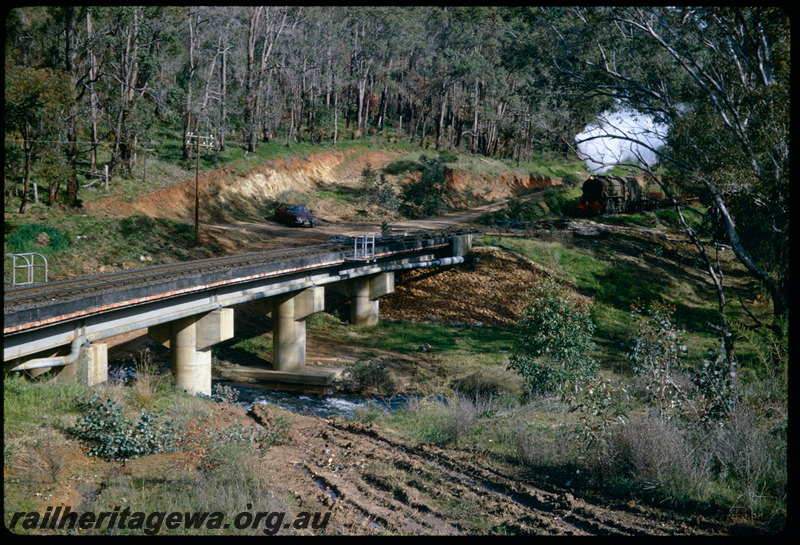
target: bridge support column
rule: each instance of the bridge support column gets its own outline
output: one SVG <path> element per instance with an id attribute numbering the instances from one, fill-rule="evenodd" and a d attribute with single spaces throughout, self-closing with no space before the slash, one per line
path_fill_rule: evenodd
<path id="1" fill-rule="evenodd" d="M 471 234 L 464 235 L 454 236 L 451 241 L 452 251 L 452 256 L 463 256 L 470 252 L 472 247 L 473 235 Z"/>
<path id="2" fill-rule="evenodd" d="M 379 298 L 394 291 L 394 271 L 351 279 L 349 286 L 349 293 L 351 300 L 351 316 L 350 321 L 355 325 L 376 325 L 379 320 Z"/>
<path id="3" fill-rule="evenodd" d="M 196 323 L 198 319 L 194 316 L 175 321 L 170 324 L 170 344 L 172 369 L 175 375 L 177 390 L 192 394 L 201 393 L 211 395 L 211 357 L 210 350 L 197 350 L 197 332 Z"/>
<path id="4" fill-rule="evenodd" d="M 191 394 L 201 393 L 211 395 L 211 372 L 212 358 L 211 349 L 213 345 L 233 337 L 233 309 L 226 308 L 201 315 L 191 316 L 149 328 L 148 334 L 154 339 L 170 349 L 172 368 L 175 375 L 177 390 Z"/>
<path id="5" fill-rule="evenodd" d="M 106 382 L 108 379 L 108 367 L 107 344 L 101 343 L 94 343 L 89 346 L 80 348 L 78 359 L 75 363 L 61 367 L 54 378 L 54 381 L 60 383 L 76 383 L 84 385 L 92 386 Z"/>
<path id="6" fill-rule="evenodd" d="M 305 365 L 306 353 L 306 317 L 324 310 L 324 287 L 320 286 L 274 297 L 272 301 L 271 313 L 274 321 L 273 338 L 273 369 L 281 371 L 297 370 Z"/>

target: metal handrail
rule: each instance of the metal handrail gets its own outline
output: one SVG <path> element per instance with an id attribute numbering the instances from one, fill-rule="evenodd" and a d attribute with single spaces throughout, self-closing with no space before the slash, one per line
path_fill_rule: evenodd
<path id="1" fill-rule="evenodd" d="M 26 253 L 6 254 L 6 257 L 12 257 L 12 285 L 30 284 L 34 283 L 34 269 L 37 267 L 44 267 L 44 282 L 47 282 L 48 272 L 48 264 L 46 259 L 42 254 L 30 252 L 32 253 Z M 16 282 L 16 269 L 27 269 L 27 280 L 23 282 Z M 40 257 L 44 263 L 42 264 L 36 264 L 36 256 Z M 22 258 L 25 263 L 17 265 L 17 258 Z"/>
<path id="2" fill-rule="evenodd" d="M 374 259 L 375 253 L 375 233 L 364 234 L 356 236 L 354 240 L 354 260 L 367 260 Z"/>

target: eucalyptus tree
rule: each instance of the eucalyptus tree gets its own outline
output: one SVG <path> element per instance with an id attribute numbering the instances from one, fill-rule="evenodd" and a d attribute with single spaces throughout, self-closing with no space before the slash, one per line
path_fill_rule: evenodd
<path id="1" fill-rule="evenodd" d="M 302 7 L 252 6 L 248 15 L 247 66 L 246 71 L 244 125 L 246 150 L 254 152 L 257 139 L 259 118 L 262 111 L 262 100 L 268 76 L 278 66 L 272 63 L 271 58 L 279 44 L 285 30 L 297 24 L 302 12 Z"/>
<path id="2" fill-rule="evenodd" d="M 124 6 L 105 8 L 98 12 L 98 21 L 103 27 L 97 31 L 104 37 L 103 50 L 98 65 L 98 84 L 96 88 L 99 95 L 103 97 L 106 128 L 106 137 L 113 141 L 109 163 L 109 171 L 120 165 L 123 175 L 130 175 L 134 169 L 139 138 L 146 133 L 154 121 L 153 112 L 155 108 L 153 98 L 156 94 L 155 87 L 161 72 L 159 59 L 153 55 L 155 44 L 162 39 L 163 28 L 160 21 L 163 16 L 175 15 L 157 6 Z"/>
<path id="3" fill-rule="evenodd" d="M 631 8 L 575 9 L 575 26 L 560 35 L 564 51 L 559 64 L 577 88 L 649 115 L 670 129 L 664 137 L 665 146 L 657 148 L 644 139 L 628 136 L 604 135 L 631 140 L 657 155 L 665 177 L 650 176 L 671 196 L 677 187 L 693 192 L 713 213 L 710 218 L 723 236 L 717 242 L 726 242 L 749 273 L 765 287 L 772 299 L 774 316 L 788 316 L 789 194 L 789 150 L 790 44 L 788 14 L 776 8 Z M 728 351 L 730 340 L 725 314 L 726 302 L 721 271 L 694 230 L 683 222 L 709 275 L 717 288 L 721 329 Z"/>
<path id="4" fill-rule="evenodd" d="M 29 199 L 29 190 L 32 170 L 38 166 L 44 178 L 50 181 L 49 197 L 50 205 L 54 204 L 61 177 L 65 174 L 63 155 L 49 151 L 52 142 L 56 142 L 63 138 L 62 128 L 68 111 L 72 104 L 72 89 L 69 83 L 69 78 L 65 72 L 52 69 L 21 66 L 5 60 L 5 108 L 4 115 L 7 136 L 17 136 L 21 145 L 23 165 L 22 170 L 23 182 L 22 195 L 19 213 L 24 213 Z"/>

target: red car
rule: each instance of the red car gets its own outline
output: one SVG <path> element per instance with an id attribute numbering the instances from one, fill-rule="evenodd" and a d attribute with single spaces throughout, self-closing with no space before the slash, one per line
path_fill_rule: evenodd
<path id="1" fill-rule="evenodd" d="M 282 223 L 292 226 L 304 226 L 313 227 L 317 222 L 317 218 L 311 214 L 307 207 L 303 205 L 291 204 L 281 204 L 276 207 L 275 212 L 275 220 Z"/>

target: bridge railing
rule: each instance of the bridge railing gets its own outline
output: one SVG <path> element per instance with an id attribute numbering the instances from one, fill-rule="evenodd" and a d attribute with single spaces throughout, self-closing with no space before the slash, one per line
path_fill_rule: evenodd
<path id="1" fill-rule="evenodd" d="M 40 253 L 28 253 L 6 254 L 6 257 L 12 257 L 12 285 L 25 284 L 30 284 L 34 283 L 35 271 L 38 268 L 43 268 L 44 272 L 44 282 L 47 282 L 47 268 L 48 266 L 46 258 Z M 19 269 L 25 271 L 25 280 L 18 282 L 16 272 Z M 37 257 L 41 259 L 42 263 L 37 263 Z M 18 264 L 18 259 L 23 261 Z"/>
<path id="2" fill-rule="evenodd" d="M 372 233 L 365 234 L 356 236 L 354 240 L 354 260 L 358 260 L 365 261 L 374 259 L 375 253 L 375 234 Z"/>

